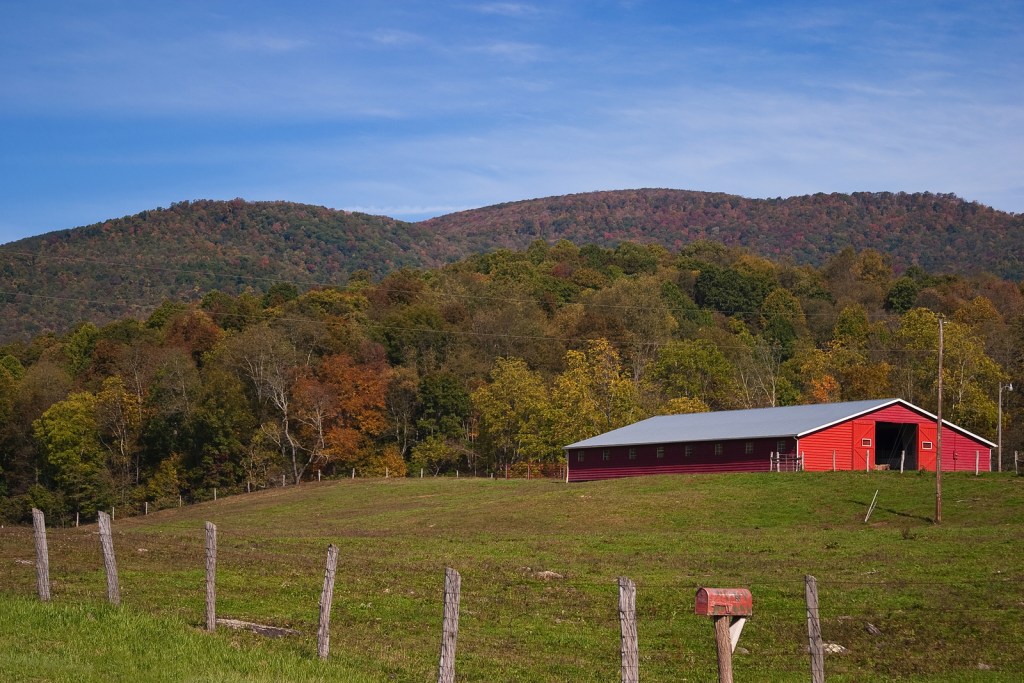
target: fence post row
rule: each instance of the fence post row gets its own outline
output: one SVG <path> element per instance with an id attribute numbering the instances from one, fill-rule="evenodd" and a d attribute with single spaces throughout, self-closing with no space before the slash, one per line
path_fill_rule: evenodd
<path id="1" fill-rule="evenodd" d="M 461 578 L 459 573 L 450 567 L 445 569 L 443 630 L 438 673 L 438 683 L 455 683 L 455 659 L 458 630 Z"/>
<path id="2" fill-rule="evenodd" d="M 206 629 L 211 632 L 216 631 L 216 573 L 217 551 L 217 530 L 215 524 L 209 521 L 205 522 L 206 540 L 205 546 L 206 552 Z"/>
<path id="3" fill-rule="evenodd" d="M 107 587 L 108 601 L 114 605 L 120 605 L 120 594 L 116 564 L 111 532 L 111 516 L 101 510 L 98 514 L 100 539 L 107 581 Z"/>
<path id="4" fill-rule="evenodd" d="M 633 581 L 625 577 L 619 577 L 618 581 L 619 589 L 619 607 L 621 642 L 620 652 L 621 664 L 621 683 L 638 683 L 639 678 L 638 669 L 638 642 L 635 605 L 636 589 Z"/>
<path id="5" fill-rule="evenodd" d="M 37 587 L 40 600 L 47 603 L 51 599 L 50 588 L 48 551 L 44 512 L 32 507 L 32 511 L 36 557 Z"/>
<path id="6" fill-rule="evenodd" d="M 821 634 L 816 577 L 809 575 L 805 575 L 805 592 L 807 611 L 808 635 L 812 683 L 825 683 L 824 662 L 824 648 Z"/>
<path id="7" fill-rule="evenodd" d="M 323 659 L 328 658 L 330 646 L 330 615 L 332 604 L 339 548 L 333 544 L 329 544 L 323 589 L 321 594 L 318 632 L 318 658 Z"/>

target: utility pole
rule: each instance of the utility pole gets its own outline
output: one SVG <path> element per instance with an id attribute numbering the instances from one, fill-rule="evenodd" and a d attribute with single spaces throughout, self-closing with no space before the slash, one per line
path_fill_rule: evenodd
<path id="1" fill-rule="evenodd" d="M 1012 382 L 1005 386 L 1001 381 L 999 385 L 998 404 L 998 435 L 997 439 L 998 443 L 998 450 L 997 471 L 1002 472 L 1002 396 L 1004 388 L 1012 392 L 1013 388 Z"/>
<path id="2" fill-rule="evenodd" d="M 941 485 L 942 463 L 942 402 L 943 350 L 943 330 L 944 318 L 940 315 L 938 320 L 939 324 L 938 345 L 938 389 L 936 451 L 936 506 L 935 523 L 940 524 L 942 520 L 942 502 Z"/>

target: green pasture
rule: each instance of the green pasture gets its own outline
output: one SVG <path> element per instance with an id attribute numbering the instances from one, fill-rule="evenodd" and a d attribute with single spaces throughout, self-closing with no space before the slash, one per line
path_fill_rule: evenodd
<path id="1" fill-rule="evenodd" d="M 693 614 L 693 596 L 698 586 L 748 587 L 754 595 L 754 615 L 744 631 L 734 663 L 737 681 L 808 681 L 804 574 L 817 576 L 824 638 L 849 650 L 826 660 L 828 681 L 1017 681 L 1024 678 L 1024 552 L 1024 477 L 945 473 L 943 523 L 935 525 L 934 475 L 848 472 L 666 476 L 569 485 L 544 480 L 434 479 L 340 480 L 265 491 L 113 522 L 123 606 L 105 606 L 105 583 L 96 526 L 48 530 L 54 600 L 49 606 L 36 602 L 31 527 L 0 530 L 0 679 L 10 681 L 435 681 L 440 640 L 444 567 L 453 566 L 463 575 L 456 677 L 462 681 L 618 681 L 617 578 L 625 575 L 636 581 L 641 681 L 717 681 L 712 623 Z M 204 633 L 204 529 L 207 519 L 219 527 L 218 615 L 295 629 L 300 634 L 274 640 L 235 630 Z M 328 543 L 340 548 L 331 630 L 331 658 L 324 663 L 315 659 L 318 604 Z M 879 504 L 867 525 L 862 520 L 877 489 Z"/>

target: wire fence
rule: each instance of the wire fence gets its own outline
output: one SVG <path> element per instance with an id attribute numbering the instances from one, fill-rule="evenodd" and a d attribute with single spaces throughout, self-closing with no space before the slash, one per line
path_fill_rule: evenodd
<path id="1" fill-rule="evenodd" d="M 1005 676 L 1024 674 L 1024 574 L 1017 572 L 1001 576 L 965 576 L 953 579 L 875 578 L 845 574 L 819 577 L 821 635 L 832 648 L 825 669 L 845 680 L 888 679 L 953 671 L 994 670 Z M 620 616 L 615 578 L 607 567 L 581 567 L 560 572 L 534 567 L 493 567 L 484 564 L 464 568 L 459 644 L 460 680 L 607 680 L 618 669 Z M 750 680 L 806 680 L 809 664 L 805 578 L 800 575 L 688 573 L 682 571 L 635 577 L 639 663 L 643 681 L 678 680 L 682 671 L 702 680 L 714 670 L 713 633 L 708 619 L 694 615 L 694 596 L 698 588 L 723 584 L 748 588 L 754 596 L 754 616 L 738 642 L 736 666 Z M 343 559 L 337 575 L 341 591 L 333 606 L 339 617 L 330 627 L 345 657 L 354 649 L 395 662 L 409 680 L 429 680 L 441 623 L 440 569 L 435 566 L 387 568 L 386 543 L 377 564 L 368 567 L 364 558 Z M 224 614 L 297 628 L 301 639 L 316 631 L 312 622 L 322 567 L 309 545 L 284 538 L 264 541 L 221 534 L 221 599 Z M 139 546 L 139 536 L 124 532 L 114 535 L 120 549 L 124 601 L 130 606 L 149 611 L 174 611 L 202 624 L 201 591 L 181 591 L 205 566 L 199 528 L 154 549 Z M 79 547 L 74 565 L 59 557 L 53 565 L 59 576 L 54 601 L 72 601 L 102 594 L 99 566 L 80 566 L 83 558 L 96 558 Z M 25 594 L 34 581 L 31 539 L 18 529 L 17 537 L 25 552 L 0 575 L 4 591 Z M 95 541 L 93 529 L 67 531 L 54 546 L 56 555 Z M 179 591 L 181 605 L 166 605 L 167 593 Z M 396 655 L 406 649 L 421 653 L 415 656 Z"/>

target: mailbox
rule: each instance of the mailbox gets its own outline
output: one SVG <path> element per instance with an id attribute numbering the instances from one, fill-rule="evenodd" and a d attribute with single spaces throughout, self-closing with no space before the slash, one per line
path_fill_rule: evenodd
<path id="1" fill-rule="evenodd" d="M 752 615 L 752 594 L 748 589 L 738 588 L 721 589 L 717 588 L 698 588 L 695 599 L 695 614 L 702 616 L 710 616 L 714 621 L 720 683 L 732 683 L 732 656 L 748 617 Z"/>
<path id="2" fill-rule="evenodd" d="M 752 595 L 749 590 L 739 588 L 729 589 L 707 588 L 699 588 L 695 600 L 695 614 L 705 616 L 724 616 L 743 617 L 752 615 Z"/>

